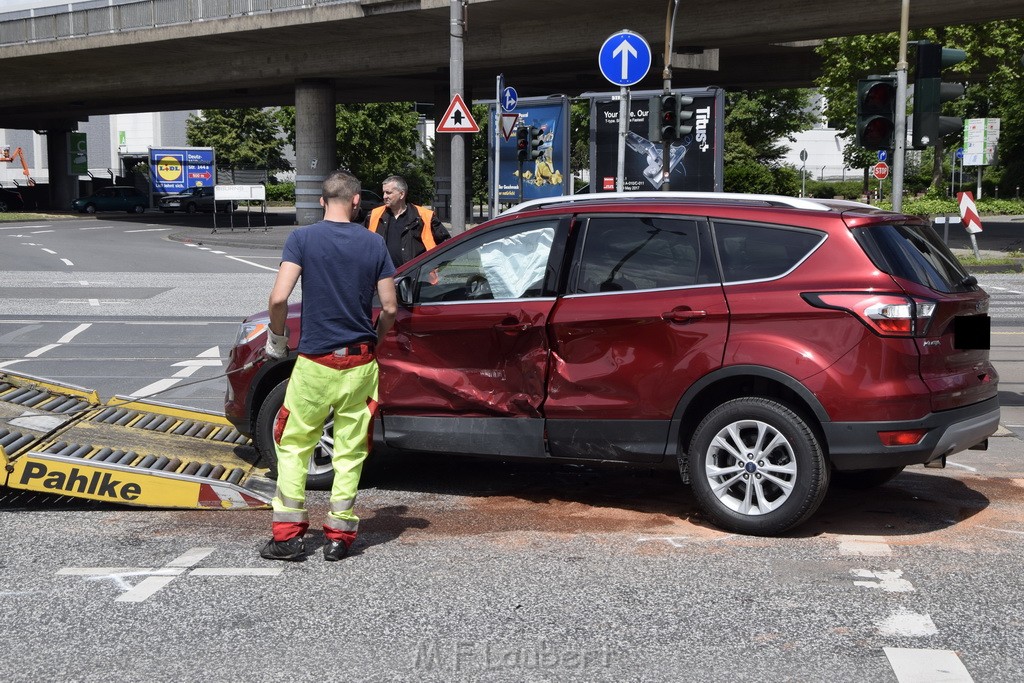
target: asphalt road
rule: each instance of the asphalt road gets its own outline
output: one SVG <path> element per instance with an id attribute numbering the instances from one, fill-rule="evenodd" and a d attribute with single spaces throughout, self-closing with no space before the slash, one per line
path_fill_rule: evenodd
<path id="1" fill-rule="evenodd" d="M 354 555 L 340 563 L 322 562 L 315 533 L 307 561 L 284 565 L 265 562 L 256 554 L 269 533 L 269 513 L 144 510 L 25 494 L 5 495 L 0 503 L 0 595 L 4 624 L 4 680 L 146 681 L 343 680 L 376 681 L 1017 681 L 1024 666 L 1020 567 L 1024 554 L 1024 275 L 978 275 L 993 298 L 993 358 L 1000 375 L 1004 426 L 987 451 L 958 453 L 943 471 L 914 467 L 870 494 L 833 490 L 814 519 L 783 538 L 743 537 L 722 532 L 703 522 L 691 494 L 672 473 L 420 456 L 374 455 L 365 475 L 357 509 L 363 520 Z M 219 373 L 239 318 L 264 306 L 278 255 L 272 250 L 171 241 L 166 222 L 98 218 L 0 227 L 0 366 L 99 389 L 104 397 L 176 379 L 162 396 L 193 407 L 216 408 L 224 380 L 184 386 Z M 318 521 L 328 508 L 325 493 L 312 492 L 309 513 Z"/>

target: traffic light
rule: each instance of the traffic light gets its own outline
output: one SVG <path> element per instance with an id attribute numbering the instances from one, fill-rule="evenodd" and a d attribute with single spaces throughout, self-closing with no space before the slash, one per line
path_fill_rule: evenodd
<path id="1" fill-rule="evenodd" d="M 692 132 L 694 126 L 689 122 L 693 120 L 694 114 L 692 107 L 694 101 L 692 97 L 677 95 L 675 99 L 676 139 L 681 139 Z"/>
<path id="2" fill-rule="evenodd" d="M 528 160 L 530 148 L 530 128 L 525 126 L 521 126 L 517 129 L 516 136 L 516 141 L 517 157 L 519 162 L 524 162 Z"/>
<path id="3" fill-rule="evenodd" d="M 543 143 L 543 131 L 534 125 L 528 128 L 529 134 L 529 144 L 527 158 L 529 161 L 540 157 L 542 153 L 540 148 Z"/>
<path id="4" fill-rule="evenodd" d="M 658 123 L 659 141 L 670 141 L 675 140 L 678 130 L 678 113 L 676 96 L 671 94 L 660 96 L 660 103 L 659 107 L 660 115 Z"/>
<path id="5" fill-rule="evenodd" d="M 894 147 L 896 96 L 896 78 L 891 76 L 871 76 L 858 82 L 857 98 L 856 141 L 859 146 L 871 150 L 888 150 Z"/>
<path id="6" fill-rule="evenodd" d="M 942 103 L 962 97 L 966 91 L 962 83 L 942 83 L 941 78 L 941 70 L 966 60 L 966 54 L 962 49 L 946 48 L 928 41 L 919 41 L 917 45 L 915 77 L 914 82 L 914 105 L 912 123 L 912 146 L 916 149 L 923 149 L 929 146 L 934 146 L 937 140 L 946 135 L 964 129 L 961 117 L 941 116 Z"/>

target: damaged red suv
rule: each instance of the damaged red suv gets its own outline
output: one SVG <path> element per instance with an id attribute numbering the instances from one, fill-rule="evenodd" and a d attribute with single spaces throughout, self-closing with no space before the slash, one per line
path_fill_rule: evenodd
<path id="1" fill-rule="evenodd" d="M 730 531 L 762 535 L 782 534 L 815 513 L 833 479 L 864 486 L 882 484 L 910 465 L 942 466 L 950 453 L 984 446 L 998 427 L 997 375 L 989 360 L 989 299 L 925 220 L 850 202 L 714 193 L 628 193 L 563 197 L 527 202 L 400 267 L 396 278 L 401 306 L 394 328 L 379 345 L 381 406 L 377 437 L 393 449 L 678 468 L 709 520 Z M 289 311 L 291 357 L 231 374 L 225 414 L 264 453 L 272 454 L 272 421 L 281 405 L 299 334 L 299 305 Z M 267 315 L 262 312 L 243 321 L 228 370 L 243 368 L 264 344 Z M 330 480 L 330 425 L 311 468 L 310 486 L 325 486 Z"/>

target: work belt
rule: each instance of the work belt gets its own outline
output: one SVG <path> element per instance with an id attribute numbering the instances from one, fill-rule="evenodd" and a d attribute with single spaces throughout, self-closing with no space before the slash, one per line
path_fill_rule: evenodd
<path id="1" fill-rule="evenodd" d="M 302 356 L 318 364 L 335 369 L 345 369 L 362 365 L 374 359 L 374 343 L 366 342 L 343 347 L 323 354 L 299 354 Z"/>

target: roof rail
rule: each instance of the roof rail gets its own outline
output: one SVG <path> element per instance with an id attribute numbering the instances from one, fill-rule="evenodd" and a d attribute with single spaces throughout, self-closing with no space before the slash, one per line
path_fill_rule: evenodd
<path id="1" fill-rule="evenodd" d="M 568 195 L 535 199 L 520 203 L 503 212 L 502 215 L 533 209 L 541 208 L 551 205 L 621 199 L 680 200 L 734 202 L 758 202 L 771 205 L 818 211 L 829 211 L 833 209 L 821 201 L 779 195 L 740 193 L 708 192 L 680 192 L 644 191 L 642 192 L 614 192 L 590 193 L 578 195 Z"/>

